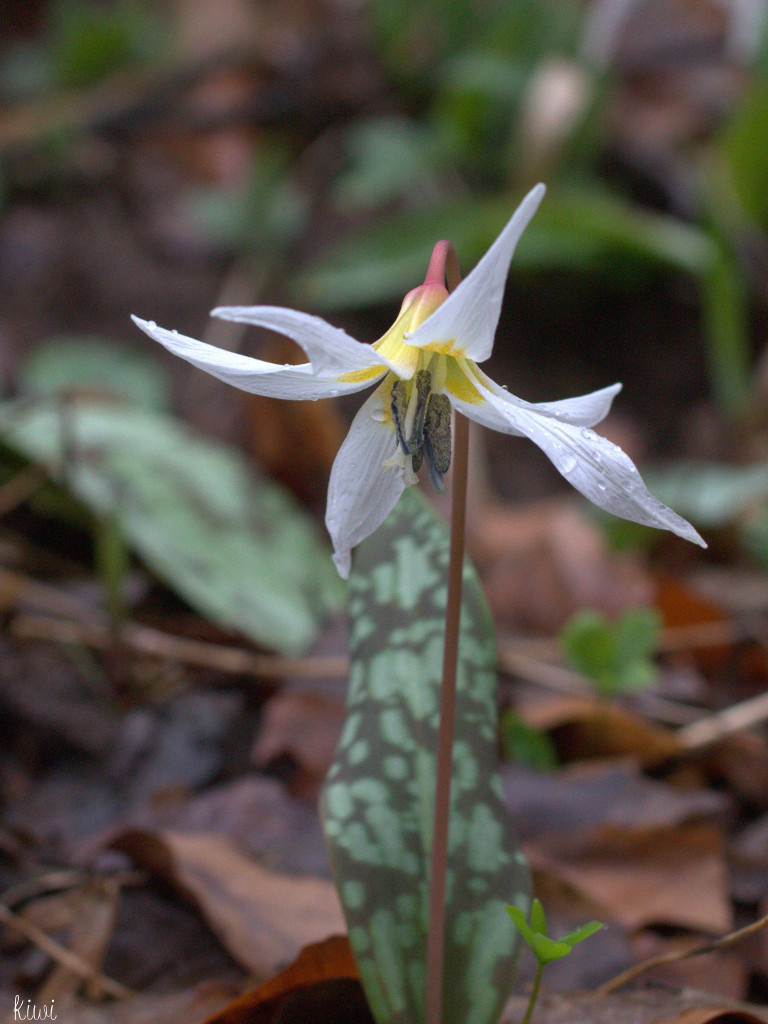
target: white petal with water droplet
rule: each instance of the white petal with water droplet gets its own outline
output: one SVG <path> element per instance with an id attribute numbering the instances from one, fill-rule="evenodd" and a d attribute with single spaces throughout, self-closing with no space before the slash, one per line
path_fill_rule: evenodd
<path id="1" fill-rule="evenodd" d="M 292 366 L 271 363 L 216 347 L 163 328 L 134 316 L 133 320 L 143 331 L 170 351 L 221 380 L 246 391 L 261 395 L 295 400 L 324 398 L 363 390 L 375 383 L 379 378 L 353 383 L 341 382 L 335 377 L 314 374 L 309 363 Z"/>
<path id="2" fill-rule="evenodd" d="M 688 540 L 705 547 L 705 542 L 688 522 L 652 495 L 647 489 L 633 463 L 619 447 L 586 427 L 575 425 L 532 407 L 524 408 L 505 399 L 489 390 L 485 390 L 486 404 L 467 403 L 452 397 L 455 406 L 468 417 L 503 432 L 526 436 L 541 448 L 571 485 L 597 506 L 617 516 L 646 525 L 669 530 Z"/>
<path id="3" fill-rule="evenodd" d="M 355 417 L 345 440 L 334 461 L 329 485 L 326 524 L 334 545 L 334 560 L 342 577 L 347 578 L 351 567 L 351 549 L 375 531 L 387 517 L 405 488 L 402 471 L 396 468 L 383 468 L 383 463 L 396 451 L 396 438 L 390 423 L 382 423 L 376 416 L 387 396 L 382 391 L 390 385 L 386 381 L 368 398 Z"/>
<path id="4" fill-rule="evenodd" d="M 344 331 L 329 324 L 321 318 L 283 307 L 257 306 L 253 307 L 221 307 L 214 309 L 211 315 L 227 320 L 259 326 L 281 333 L 295 341 L 306 352 L 315 374 L 323 376 L 332 376 L 380 366 L 390 368 L 389 363 L 376 352 L 371 345 L 359 342 Z"/>

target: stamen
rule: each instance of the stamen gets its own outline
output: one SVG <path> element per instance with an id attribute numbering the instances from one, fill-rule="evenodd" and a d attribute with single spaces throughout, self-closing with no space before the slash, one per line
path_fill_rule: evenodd
<path id="1" fill-rule="evenodd" d="M 399 379 L 393 385 L 391 391 L 391 410 L 399 446 L 406 455 L 410 455 L 420 450 L 423 444 L 424 425 L 431 388 L 431 374 L 426 370 L 420 370 L 415 375 L 408 398 L 408 387 L 405 381 Z"/>
<path id="2" fill-rule="evenodd" d="M 396 431 L 398 443 L 400 447 L 405 454 L 409 454 L 409 450 L 405 435 L 405 423 L 407 412 L 407 389 L 404 380 L 397 379 L 393 385 L 391 391 L 391 408 L 392 418 Z"/>
<path id="3" fill-rule="evenodd" d="M 432 384 L 432 378 L 430 372 L 426 370 L 419 370 L 415 376 L 414 386 L 416 393 L 416 401 L 413 419 L 408 444 L 411 453 L 416 453 L 421 449 L 423 442 L 424 426 Z M 413 395 L 410 403 L 413 404 Z"/>
<path id="4" fill-rule="evenodd" d="M 426 457 L 430 481 L 436 490 L 442 492 L 444 488 L 443 476 L 448 471 L 451 461 L 451 408 L 449 398 L 445 395 L 432 394 L 429 399 L 424 426 L 423 452 Z"/>

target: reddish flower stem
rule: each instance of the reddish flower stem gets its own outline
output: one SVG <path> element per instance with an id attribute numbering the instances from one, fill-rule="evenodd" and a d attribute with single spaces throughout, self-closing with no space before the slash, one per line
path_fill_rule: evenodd
<path id="1" fill-rule="evenodd" d="M 445 897 L 448 856 L 448 841 L 458 655 L 464 555 L 469 436 L 469 421 L 462 415 L 456 412 L 454 434 L 451 527 L 443 669 L 440 694 L 434 821 L 431 857 L 430 893 L 426 962 L 426 1024 L 440 1024 L 442 1017 L 443 975 L 445 939 Z"/>

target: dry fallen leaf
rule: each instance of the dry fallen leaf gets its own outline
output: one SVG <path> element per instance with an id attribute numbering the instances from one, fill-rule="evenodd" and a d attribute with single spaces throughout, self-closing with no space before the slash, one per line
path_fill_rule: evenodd
<path id="1" fill-rule="evenodd" d="M 72 918 L 67 939 L 67 948 L 96 970 L 100 971 L 105 953 L 111 939 L 117 918 L 120 890 L 120 882 L 114 878 L 95 879 L 90 885 L 66 893 L 72 908 Z M 74 973 L 65 965 L 60 963 L 55 966 L 36 995 L 37 1002 L 47 1003 L 54 999 L 60 1001 L 68 994 L 77 992 L 83 984 L 82 976 Z M 96 999 L 102 996 L 98 973 L 86 982 L 88 995 Z"/>
<path id="2" fill-rule="evenodd" d="M 233 987 L 214 981 L 205 981 L 193 988 L 160 995 L 137 995 L 128 999 L 94 1004 L 79 1000 L 72 1000 L 63 1005 L 56 1001 L 55 1008 L 60 1024 L 195 1024 L 233 997 Z M 12 1007 L 8 1005 L 8 1018 L 12 1019 Z M 0 1014 L 7 1008 L 0 1002 Z M 36 1004 L 40 1009 L 42 1005 L 38 997 Z"/>
<path id="3" fill-rule="evenodd" d="M 557 995 L 544 994 L 537 1003 L 536 1018 L 539 1024 L 765 1024 L 768 1018 L 761 1007 L 732 1001 L 691 990 L 672 992 L 662 989 L 639 989 L 603 995 L 590 993 Z M 507 1005 L 501 1024 L 517 1024 L 522 1018 L 527 1002 L 523 996 L 515 996 Z"/>
<path id="4" fill-rule="evenodd" d="M 688 988 L 710 992 L 717 997 L 740 998 L 748 988 L 748 972 L 741 948 L 735 947 L 707 954 L 696 955 L 651 967 L 642 975 L 643 983 L 650 985 L 660 985 L 673 990 Z M 664 934 L 654 929 L 647 929 L 633 937 L 632 948 L 634 963 L 641 965 L 647 959 L 683 951 L 691 947 L 691 936 L 678 934 Z"/>
<path id="5" fill-rule="evenodd" d="M 564 766 L 556 772 L 540 772 L 515 763 L 503 765 L 501 775 L 507 801 L 519 832 L 524 839 L 533 839 L 543 834 L 568 833 L 606 824 L 624 828 L 644 828 L 676 825 L 691 820 L 724 822 L 731 806 L 725 793 L 702 788 L 682 789 L 662 780 L 647 777 L 633 760 L 584 761 Z"/>
<path id="6" fill-rule="evenodd" d="M 554 741 L 561 761 L 576 761 L 582 759 L 632 757 L 645 766 L 663 761 L 684 751 L 673 732 L 650 722 L 615 703 L 579 697 L 542 698 L 538 697 L 522 702 L 519 712 L 528 724 L 549 733 Z"/>
<path id="7" fill-rule="evenodd" d="M 726 613 L 713 601 L 693 588 L 685 581 L 676 577 L 661 574 L 656 577 L 653 603 L 662 616 L 665 627 L 674 629 L 684 627 L 713 625 L 720 626 L 726 621 Z M 723 644 L 698 648 L 688 656 L 702 669 L 710 673 L 720 672 L 731 658 L 733 650 L 731 646 Z"/>
<path id="8" fill-rule="evenodd" d="M 267 978 L 290 962 L 303 946 L 332 934 L 345 932 L 345 925 L 334 887 L 330 881 L 304 876 L 288 876 L 265 869 L 226 839 L 212 834 L 132 830 L 124 833 L 113 842 L 114 846 L 129 854 L 137 864 L 156 873 L 190 897 L 200 909 L 207 922 L 233 957 L 258 977 Z"/>
<path id="9" fill-rule="evenodd" d="M 149 802 L 130 814 L 105 836 L 100 837 L 99 845 L 103 846 L 127 830 L 215 833 L 231 841 L 265 867 L 288 873 L 329 876 L 329 868 L 324 836 L 315 806 L 294 798 L 279 780 L 251 773 L 191 795 L 185 792 L 174 799 Z M 92 855 L 98 848 L 94 842 L 83 846 L 83 856 Z"/>
<path id="10" fill-rule="evenodd" d="M 295 761 L 299 769 L 299 777 L 291 780 L 291 790 L 305 796 L 315 796 L 331 764 L 344 720 L 344 701 L 339 697 L 305 691 L 283 691 L 269 699 L 264 709 L 262 726 L 250 757 L 258 768 L 287 755 Z"/>
<path id="11" fill-rule="evenodd" d="M 733 924 L 723 838 L 718 827 L 693 822 L 671 827 L 647 828 L 624 828 L 608 825 L 580 832 L 544 836 L 525 846 L 532 868 L 555 878 L 576 890 L 596 907 L 596 912 L 632 931 L 653 924 L 665 924 L 716 935 L 727 932 Z"/>
<path id="12" fill-rule="evenodd" d="M 528 507 L 488 505 L 479 508 L 472 521 L 474 532 L 469 539 L 470 552 L 479 570 L 495 621 L 549 633 L 557 632 L 571 614 L 584 607 L 595 608 L 613 616 L 626 608 L 650 603 L 653 592 L 652 581 L 636 560 L 610 551 L 598 527 L 572 506 L 557 502 L 542 502 Z"/>
<path id="13" fill-rule="evenodd" d="M 333 1021 L 340 1019 L 342 1005 L 347 1009 L 348 1018 L 362 1024 L 372 1019 L 359 983 L 357 970 L 346 936 L 333 936 L 304 948 L 290 966 L 252 991 L 246 993 L 206 1020 L 203 1024 L 263 1024 L 276 1019 L 286 1021 L 290 1012 L 294 1014 L 300 997 L 307 1012 L 305 1019 L 321 1024 L 324 1019 L 318 1008 L 325 1002 L 332 1002 L 335 1013 L 328 1018 Z M 354 1008 L 354 1018 L 349 1012 Z"/>

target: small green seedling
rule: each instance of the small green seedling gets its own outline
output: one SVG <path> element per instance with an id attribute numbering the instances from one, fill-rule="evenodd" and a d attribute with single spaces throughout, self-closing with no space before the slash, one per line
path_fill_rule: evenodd
<path id="1" fill-rule="evenodd" d="M 549 771 L 557 767 L 558 761 L 556 748 L 550 737 L 544 732 L 528 724 L 515 712 L 510 708 L 506 708 L 500 715 L 499 728 L 502 755 L 505 760 L 514 761 L 527 767 L 539 771 Z"/>
<path id="2" fill-rule="evenodd" d="M 609 696 L 644 688 L 653 682 L 658 672 L 652 660 L 662 626 L 661 617 L 654 608 L 636 608 L 628 611 L 615 622 L 608 621 L 605 616 L 595 611 L 582 611 L 572 617 L 561 632 L 561 640 L 566 658 L 576 669 L 589 678 L 602 695 Z"/>
<path id="3" fill-rule="evenodd" d="M 558 940 L 554 940 L 547 935 L 545 913 L 540 901 L 534 897 L 530 913 L 530 922 L 526 921 L 525 914 L 517 907 L 508 904 L 505 909 L 525 940 L 531 948 L 537 960 L 537 970 L 528 1005 L 522 1024 L 529 1024 L 539 992 L 544 967 L 550 962 L 567 956 L 575 945 L 602 929 L 604 925 L 597 921 L 592 921 L 569 933 Z"/>

